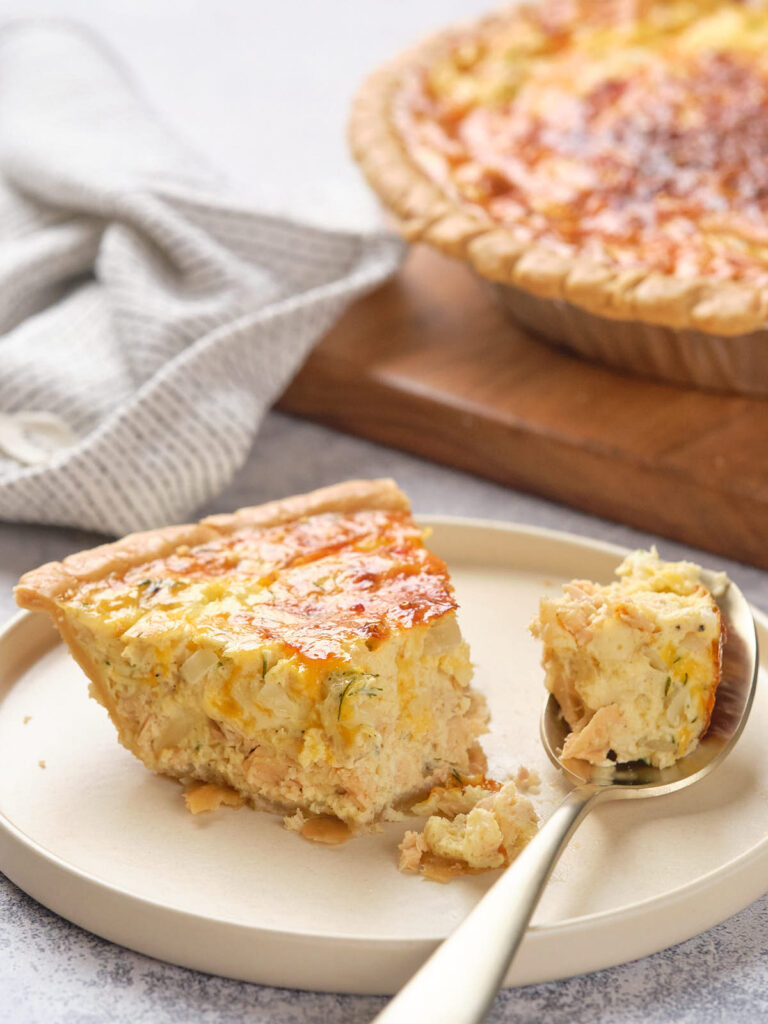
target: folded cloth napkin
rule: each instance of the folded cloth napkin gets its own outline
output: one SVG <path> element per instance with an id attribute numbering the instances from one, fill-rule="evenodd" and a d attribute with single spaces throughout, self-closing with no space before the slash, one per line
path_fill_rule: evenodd
<path id="1" fill-rule="evenodd" d="M 211 168 L 184 147 L 139 100 L 113 58 L 85 31 L 64 23 L 22 22 L 0 31 L 0 518 L 70 525 L 118 534 L 183 519 L 224 486 L 245 459 L 266 409 L 286 385 L 314 343 L 354 297 L 375 286 L 394 270 L 402 254 L 400 243 L 385 233 L 363 234 L 322 230 L 254 211 Z"/>

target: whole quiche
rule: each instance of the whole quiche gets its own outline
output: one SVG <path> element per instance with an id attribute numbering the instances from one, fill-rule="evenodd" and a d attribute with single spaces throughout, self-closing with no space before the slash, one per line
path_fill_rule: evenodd
<path id="1" fill-rule="evenodd" d="M 768 313 L 768 6 L 759 0 L 546 0 L 542 4 L 514 7 L 430 39 L 370 76 L 356 99 L 351 120 L 351 145 L 363 171 L 408 238 L 423 240 L 449 254 L 465 258 L 485 277 L 512 287 L 514 295 L 556 300 L 584 314 L 725 337 L 763 331 Z"/>

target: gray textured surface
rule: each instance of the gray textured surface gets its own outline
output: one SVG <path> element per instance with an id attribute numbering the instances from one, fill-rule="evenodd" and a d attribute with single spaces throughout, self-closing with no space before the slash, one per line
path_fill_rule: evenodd
<path id="1" fill-rule="evenodd" d="M 150 960 L 90 935 L 45 910 L 0 876 L 0 1023 L 5 1024 L 91 1024 L 112 1019 L 117 1024 L 157 1024 L 198 1021 L 214 1024 L 245 1021 L 267 1024 L 364 1024 L 384 1004 L 382 999 L 293 992 L 215 978 Z M 640 961 L 587 976 L 502 993 L 489 1020 L 557 1024 L 635 1024 L 768 1021 L 768 896 L 701 936 Z M 228 509 L 354 476 L 392 474 L 410 494 L 417 511 L 481 516 L 566 530 L 635 547 L 658 539 L 286 417 L 271 414 L 251 458 L 235 484 L 209 507 L 211 511 Z M 99 538 L 74 531 L 0 525 L 0 614 L 4 618 L 14 611 L 9 589 L 22 571 L 44 560 L 59 557 Z M 757 570 L 721 562 L 754 602 L 768 608 L 768 575 Z M 664 556 L 709 557 L 675 544 L 660 542 Z"/>

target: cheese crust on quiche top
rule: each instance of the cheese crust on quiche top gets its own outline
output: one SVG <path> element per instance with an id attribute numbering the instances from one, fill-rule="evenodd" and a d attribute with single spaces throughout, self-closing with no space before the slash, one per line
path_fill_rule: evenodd
<path id="1" fill-rule="evenodd" d="M 399 219 L 406 237 L 426 240 L 449 254 L 466 258 L 486 277 L 521 287 L 541 297 L 564 298 L 598 315 L 733 336 L 763 327 L 768 314 L 768 4 L 759 0 L 546 0 L 542 4 L 517 5 L 473 25 L 458 27 L 429 40 L 374 74 L 359 92 L 350 123 L 351 147 L 370 183 Z"/>
<path id="2" fill-rule="evenodd" d="M 149 768 L 172 777 L 230 787 L 255 807 L 333 815 L 351 825 L 369 825 L 400 800 L 422 792 L 477 761 L 477 739 L 487 728 L 485 700 L 472 689 L 469 653 L 456 621 L 456 602 L 445 564 L 427 549 L 404 496 L 391 480 L 349 482 L 293 498 L 206 519 L 197 524 L 149 531 L 41 567 L 23 576 L 15 593 L 21 607 L 48 612 L 91 683 L 90 692 L 108 710 L 121 742 Z"/>
<path id="3" fill-rule="evenodd" d="M 539 614 L 530 627 L 533 635 L 542 641 L 546 686 L 556 698 L 570 730 L 561 755 L 604 765 L 642 760 L 664 769 L 693 750 L 708 727 L 721 674 L 723 629 L 718 605 L 701 581 L 698 566 L 688 562 L 663 562 L 654 550 L 632 552 L 617 569 L 618 580 L 604 587 L 583 579 L 564 585 L 562 597 L 541 599 Z M 728 583 L 723 575 L 718 585 Z"/>

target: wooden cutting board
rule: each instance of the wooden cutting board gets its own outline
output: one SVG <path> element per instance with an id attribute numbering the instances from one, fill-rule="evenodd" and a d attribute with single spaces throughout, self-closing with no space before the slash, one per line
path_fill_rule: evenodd
<path id="1" fill-rule="evenodd" d="M 496 304 L 490 288 L 459 263 L 416 246 L 398 277 L 354 305 L 311 355 L 280 402 L 283 410 L 501 482 L 593 513 L 768 569 L 768 400 L 702 392 L 620 374 L 541 343 L 514 327 Z"/>

